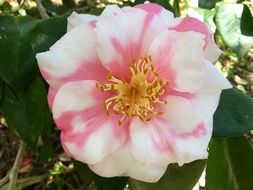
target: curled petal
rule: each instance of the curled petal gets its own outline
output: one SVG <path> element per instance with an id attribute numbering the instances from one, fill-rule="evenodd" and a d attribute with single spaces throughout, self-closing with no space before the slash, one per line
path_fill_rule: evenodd
<path id="1" fill-rule="evenodd" d="M 190 31 L 200 33 L 204 35 L 205 37 L 205 48 L 209 42 L 211 35 L 211 34 L 208 29 L 204 24 L 204 23 L 199 20 L 195 18 L 190 17 L 186 17 L 184 18 L 177 18 L 177 20 L 170 26 L 169 27 L 170 30 L 174 30 L 180 32 L 188 32 Z"/>
<path id="2" fill-rule="evenodd" d="M 116 76 L 120 78 L 129 79 L 130 73 L 129 67 L 133 61 L 133 58 L 137 60 L 141 57 L 147 56 L 147 50 L 149 46 L 155 37 L 161 32 L 167 30 L 166 26 L 162 23 L 158 17 L 153 14 L 149 14 L 144 11 L 140 9 L 133 8 L 123 9 L 123 10 L 116 6 L 107 6 L 104 11 L 101 15 L 95 29 L 98 39 L 97 49 L 98 55 L 103 65 Z"/>
<path id="3" fill-rule="evenodd" d="M 205 48 L 204 51 L 205 58 L 209 60 L 210 62 L 215 63 L 216 63 L 216 62 L 221 54 L 221 51 L 215 43 L 213 37 L 214 36 L 211 36 L 209 42 Z"/>
<path id="4" fill-rule="evenodd" d="M 80 81 L 78 82 L 72 82 L 64 84 L 58 91 L 55 97 L 52 110 L 54 119 L 57 126 L 61 131 L 61 140 L 65 151 L 74 158 L 85 163 L 94 164 L 101 161 L 104 157 L 118 149 L 125 140 L 127 135 L 128 124 L 127 122 L 123 125 L 119 127 L 116 122 L 120 119 L 118 115 L 108 117 L 103 108 L 103 102 L 106 97 L 100 90 L 96 88 L 96 81 Z"/>
<path id="5" fill-rule="evenodd" d="M 74 12 L 68 17 L 68 21 L 67 30 L 68 32 L 74 28 L 83 24 L 90 24 L 92 27 L 92 23 L 96 22 L 98 19 L 98 17 L 90 14 L 78 14 L 75 12 Z"/>
<path id="6" fill-rule="evenodd" d="M 220 96 L 222 90 L 231 88 L 232 86 L 226 78 L 222 76 L 222 74 L 217 70 L 213 64 L 206 60 L 204 65 L 205 67 L 205 73 L 204 84 L 198 92 L 194 94 L 191 98 L 187 98 L 189 102 L 193 105 L 195 110 L 204 122 L 206 123 L 210 121 L 218 105 Z"/>
<path id="7" fill-rule="evenodd" d="M 149 13 L 151 13 L 157 15 L 165 24 L 167 26 L 173 23 L 174 17 L 173 13 L 165 9 L 161 6 L 157 4 L 151 3 L 147 3 L 143 4 L 139 4 L 134 7 L 137 8 L 138 8 L 143 10 Z"/>
<path id="8" fill-rule="evenodd" d="M 139 162 L 135 160 L 134 159 L 131 154 L 129 142 L 126 142 L 122 147 L 113 153 L 104 158 L 104 160 L 99 163 L 93 165 L 89 165 L 90 169 L 99 175 L 103 176 L 104 177 L 125 176 L 129 176 L 135 179 L 147 182 L 157 182 L 162 176 L 165 173 L 167 166 L 158 166 L 146 165 Z"/>
<path id="9" fill-rule="evenodd" d="M 203 64 L 204 60 L 203 49 L 204 41 L 204 37 L 202 34 L 194 32 L 183 32 L 169 31 L 165 31 L 156 37 L 156 38 L 150 46 L 149 53 L 152 57 L 153 63 L 160 77 L 168 80 L 169 86 L 171 89 L 182 92 L 188 92 L 192 93 L 197 91 L 203 84 L 204 72 L 204 66 Z"/>

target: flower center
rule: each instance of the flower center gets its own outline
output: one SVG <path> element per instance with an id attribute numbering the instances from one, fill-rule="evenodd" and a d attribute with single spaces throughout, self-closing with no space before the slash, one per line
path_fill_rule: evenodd
<path id="1" fill-rule="evenodd" d="M 156 110 L 156 106 L 159 104 L 166 104 L 167 102 L 159 99 L 163 95 L 168 85 L 168 82 L 163 80 L 159 80 L 158 75 L 154 70 L 153 66 L 151 63 L 151 55 L 144 58 L 140 58 L 137 62 L 134 59 L 130 67 L 131 73 L 131 78 L 129 82 L 117 78 L 110 74 L 109 73 L 108 79 L 108 83 L 98 84 L 97 82 L 96 87 L 101 89 L 103 91 L 109 91 L 116 95 L 106 100 L 104 104 L 104 107 L 107 113 L 111 110 L 117 114 L 121 114 L 123 115 L 119 123 L 120 126 L 125 118 L 132 116 L 136 116 L 143 121 L 149 121 L 152 115 L 159 115 L 164 113 Z"/>

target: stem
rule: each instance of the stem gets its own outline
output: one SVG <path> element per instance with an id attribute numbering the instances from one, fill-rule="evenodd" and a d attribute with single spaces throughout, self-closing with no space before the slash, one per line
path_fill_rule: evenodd
<path id="1" fill-rule="evenodd" d="M 42 4 L 40 0 L 35 0 L 36 4 L 37 4 L 37 8 L 39 12 L 40 16 L 41 14 L 42 19 L 46 19 L 49 18 L 48 13 L 47 15 L 46 10 Z"/>
<path id="2" fill-rule="evenodd" d="M 15 188 L 18 174 L 22 159 L 25 148 L 25 144 L 22 140 L 20 143 L 20 144 L 16 158 L 13 166 L 9 175 L 10 182 L 8 188 L 8 190 L 14 190 Z"/>
<path id="3" fill-rule="evenodd" d="M 179 2 L 180 4 L 180 0 L 174 0 L 173 3 L 173 7 L 175 15 L 175 17 L 180 17 L 181 16 Z"/>

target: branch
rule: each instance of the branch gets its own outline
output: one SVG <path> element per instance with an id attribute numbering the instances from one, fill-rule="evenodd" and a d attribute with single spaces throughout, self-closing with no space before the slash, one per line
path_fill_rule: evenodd
<path id="1" fill-rule="evenodd" d="M 8 188 L 8 190 L 14 190 L 15 188 L 18 174 L 22 159 L 25 148 L 25 144 L 22 140 L 20 143 L 20 144 L 16 158 L 13 166 L 9 175 L 10 182 Z"/>
<path id="2" fill-rule="evenodd" d="M 41 0 L 35 0 L 36 4 L 37 4 L 37 8 L 39 12 L 40 16 L 41 14 L 42 19 L 46 19 L 49 18 L 48 14 L 46 13 L 46 9 L 44 7 L 41 2 Z"/>
<path id="3" fill-rule="evenodd" d="M 6 175 L 6 176 L 1 179 L 0 180 L 0 187 L 1 187 L 6 183 L 9 181 L 9 174 Z"/>

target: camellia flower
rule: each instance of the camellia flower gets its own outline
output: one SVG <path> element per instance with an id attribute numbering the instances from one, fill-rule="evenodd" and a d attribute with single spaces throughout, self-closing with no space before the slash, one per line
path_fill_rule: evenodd
<path id="1" fill-rule="evenodd" d="M 48 101 L 56 124 L 61 131 L 61 142 L 66 153 L 77 160 L 88 164 L 91 170 L 104 177 L 121 176 L 129 176 L 136 179 L 148 182 L 156 182 L 165 172 L 168 164 L 173 163 L 183 164 L 207 157 L 207 147 L 212 134 L 213 122 L 213 115 L 217 107 L 221 91 L 232 87 L 229 83 L 216 69 L 213 64 L 221 53 L 213 41 L 213 36 L 203 23 L 193 18 L 174 18 L 172 13 L 158 5 L 149 3 L 131 7 L 120 8 L 115 5 L 107 6 L 99 17 L 86 14 L 73 13 L 68 19 L 67 33 L 46 52 L 37 54 L 37 58 L 41 72 L 49 85 Z"/>

